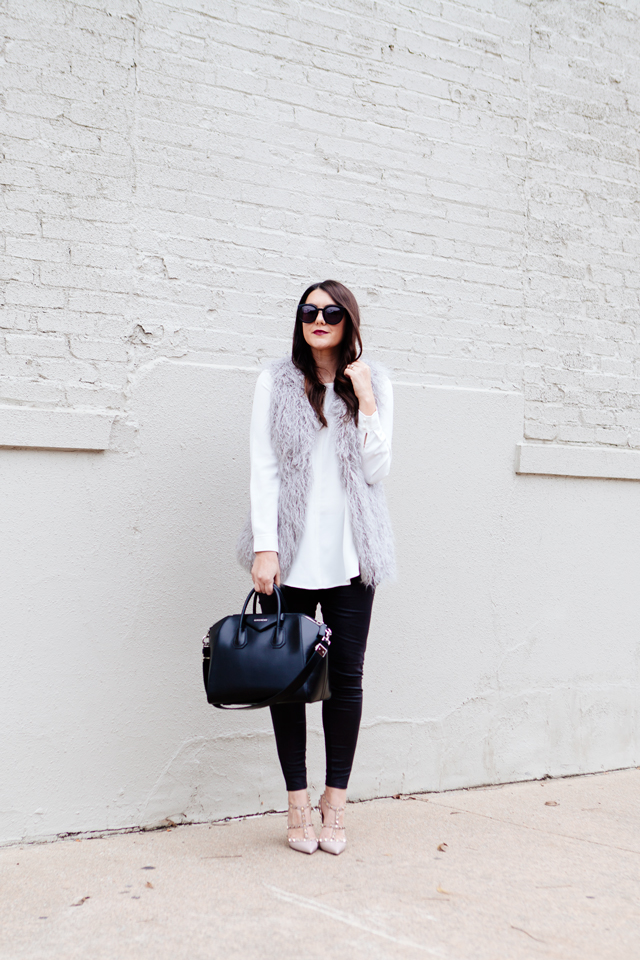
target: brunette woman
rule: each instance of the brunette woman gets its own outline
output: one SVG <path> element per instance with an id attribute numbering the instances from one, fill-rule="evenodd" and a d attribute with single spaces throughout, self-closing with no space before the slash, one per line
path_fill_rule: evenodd
<path id="1" fill-rule="evenodd" d="M 288 610 L 315 617 L 317 604 L 332 633 L 329 666 L 331 697 L 322 706 L 326 756 L 326 786 L 320 801 L 322 828 L 317 840 L 312 823 L 306 771 L 306 720 L 304 704 L 280 704 L 271 708 L 277 748 L 289 796 L 288 840 L 292 849 L 311 854 L 319 847 L 335 855 L 345 850 L 345 802 L 361 719 L 363 662 L 376 584 L 394 573 L 393 539 L 381 480 L 388 474 L 391 462 L 393 399 L 390 381 L 376 365 L 363 362 L 359 310 L 355 297 L 344 285 L 331 280 L 309 286 L 297 307 L 291 359 L 278 360 L 260 374 L 256 386 L 251 426 L 251 519 L 240 538 L 239 557 L 250 572 L 264 612 L 274 612 L 273 584 L 281 585 Z"/>

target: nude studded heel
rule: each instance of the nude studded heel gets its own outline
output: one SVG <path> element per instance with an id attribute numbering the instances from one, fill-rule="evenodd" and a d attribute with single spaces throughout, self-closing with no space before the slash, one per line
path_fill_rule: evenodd
<path id="1" fill-rule="evenodd" d="M 345 849 L 347 844 L 344 825 L 339 823 L 340 815 L 345 813 L 345 806 L 335 806 L 329 803 L 324 794 L 320 798 L 319 810 L 321 812 L 323 828 L 331 828 L 331 838 L 319 840 L 319 846 L 324 851 L 336 855 L 341 854 Z M 330 823 L 325 821 L 325 806 L 331 813 L 333 822 Z M 340 837 L 335 836 L 340 833 Z"/>
<path id="2" fill-rule="evenodd" d="M 289 813 L 293 810 L 300 811 L 301 824 L 295 825 L 290 824 L 290 816 L 288 816 L 288 822 L 287 827 L 289 831 L 302 828 L 304 836 L 303 839 L 294 839 L 289 836 L 288 841 L 289 845 L 293 850 L 307 854 L 312 854 L 318 849 L 318 839 L 309 837 L 309 829 L 313 827 L 311 816 L 311 806 L 309 798 L 307 798 L 307 804 L 300 806 L 289 803 Z M 309 814 L 307 819 L 307 810 Z"/>

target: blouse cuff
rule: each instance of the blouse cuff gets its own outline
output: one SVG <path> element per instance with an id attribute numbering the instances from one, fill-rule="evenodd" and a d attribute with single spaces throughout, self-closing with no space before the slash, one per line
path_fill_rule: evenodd
<path id="1" fill-rule="evenodd" d="M 380 422 L 377 408 L 372 415 L 365 415 L 360 411 L 358 414 L 358 429 L 364 432 L 373 432 L 378 429 L 380 429 Z"/>
<path id="2" fill-rule="evenodd" d="M 277 540 L 272 540 L 274 539 L 264 536 L 254 538 L 254 553 L 270 551 L 271 552 L 278 552 L 278 544 Z"/>

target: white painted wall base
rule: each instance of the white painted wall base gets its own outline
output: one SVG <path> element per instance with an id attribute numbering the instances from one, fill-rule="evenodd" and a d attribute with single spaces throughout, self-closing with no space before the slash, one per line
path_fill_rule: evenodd
<path id="1" fill-rule="evenodd" d="M 200 638 L 213 620 L 238 608 L 250 584 L 234 560 L 234 540 L 247 508 L 249 412 L 255 372 L 160 361 L 141 371 L 132 393 L 137 442 L 128 453 L 108 450 L 101 454 L 1 449 L 3 626 L 2 639 L 0 838 L 6 840 L 149 823 L 164 818 L 207 819 L 283 806 L 283 789 L 267 714 L 223 715 L 206 705 L 200 674 Z M 365 714 L 350 794 L 360 797 L 624 767 L 640 762 L 639 686 L 640 488 L 635 484 L 515 475 L 512 451 L 521 438 L 523 408 L 520 394 L 402 385 L 396 387 L 395 460 L 388 490 L 398 543 L 400 579 L 378 591 L 366 665 Z M 318 706 L 311 707 L 310 770 L 313 790 L 321 786 L 323 773 Z"/>

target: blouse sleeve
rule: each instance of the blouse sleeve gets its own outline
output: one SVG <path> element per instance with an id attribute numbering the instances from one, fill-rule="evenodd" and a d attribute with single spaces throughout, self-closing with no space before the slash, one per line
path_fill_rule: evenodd
<path id="1" fill-rule="evenodd" d="M 272 376 L 270 370 L 264 370 L 258 378 L 255 390 L 250 431 L 250 462 L 251 468 L 250 485 L 251 517 L 254 540 L 254 551 L 278 551 L 277 513 L 280 481 L 277 460 L 271 443 L 270 412 L 272 384 Z"/>
<path id="2" fill-rule="evenodd" d="M 391 383 L 386 377 L 377 399 L 378 409 L 371 415 L 358 414 L 358 430 L 360 439 L 363 470 L 367 483 L 373 484 L 378 482 L 389 474 L 391 463 L 391 446 L 393 426 L 393 393 Z"/>

